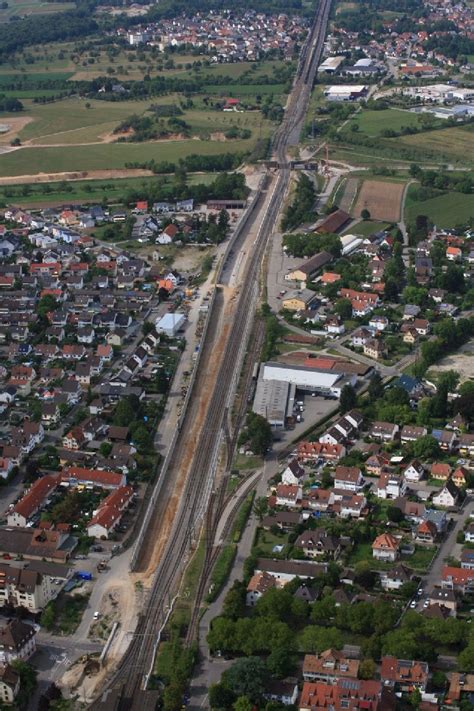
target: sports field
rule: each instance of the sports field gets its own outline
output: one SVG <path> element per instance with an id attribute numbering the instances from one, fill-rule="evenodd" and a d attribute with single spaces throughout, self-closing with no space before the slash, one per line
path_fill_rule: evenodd
<path id="1" fill-rule="evenodd" d="M 400 219 L 401 207 L 404 188 L 404 183 L 391 182 L 376 180 L 365 180 L 362 184 L 353 212 L 354 216 L 360 216 L 363 210 L 368 210 L 372 219 L 390 222 L 398 222 Z"/>
<path id="2" fill-rule="evenodd" d="M 447 228 L 466 223 L 474 217 L 474 199 L 472 195 L 455 192 L 440 192 L 438 196 L 432 197 L 426 200 L 421 201 L 417 199 L 417 186 L 411 185 L 408 189 L 405 204 L 405 222 L 414 222 L 417 216 L 421 214 L 426 216 L 435 224 L 441 228 Z"/>

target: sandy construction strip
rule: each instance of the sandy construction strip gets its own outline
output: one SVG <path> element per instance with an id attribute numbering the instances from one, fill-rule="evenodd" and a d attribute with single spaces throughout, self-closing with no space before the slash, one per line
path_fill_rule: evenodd
<path id="1" fill-rule="evenodd" d="M 6 177 L 0 177 L 0 185 L 15 185 L 28 183 L 43 183 L 63 181 L 96 180 L 144 177 L 153 176 L 153 171 L 145 169 L 117 169 L 113 170 L 98 170 L 54 173 L 43 173 L 32 175 L 26 175 Z"/>
<path id="2" fill-rule="evenodd" d="M 405 184 L 385 181 L 365 180 L 362 185 L 353 212 L 354 217 L 359 217 L 364 209 L 369 211 L 371 218 L 378 220 L 392 222 L 397 222 L 400 220 L 401 206 Z"/>

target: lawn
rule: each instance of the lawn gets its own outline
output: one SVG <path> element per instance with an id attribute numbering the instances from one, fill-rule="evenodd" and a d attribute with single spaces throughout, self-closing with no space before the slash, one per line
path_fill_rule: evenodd
<path id="1" fill-rule="evenodd" d="M 371 110 L 362 110 L 352 119 L 351 124 L 359 125 L 359 131 L 370 136 L 380 136 L 384 130 L 389 130 L 399 131 L 405 126 L 414 127 L 419 126 L 419 120 L 416 114 L 406 111 L 398 109 L 388 109 L 383 111 Z"/>
<path id="2" fill-rule="evenodd" d="M 273 558 L 284 558 L 288 544 L 288 534 L 281 533 L 275 534 L 270 531 L 267 531 L 260 528 L 259 527 L 256 539 L 255 546 L 259 550 L 259 555 L 272 557 Z M 275 546 L 283 546 L 281 553 L 278 553 L 273 550 Z"/>
<path id="3" fill-rule="evenodd" d="M 233 468 L 241 470 L 252 469 L 257 469 L 263 466 L 263 461 L 261 457 L 255 455 L 253 456 L 247 456 L 243 454 L 237 454 L 234 460 Z"/>
<path id="4" fill-rule="evenodd" d="M 223 143 L 216 141 L 202 141 L 189 139 L 181 141 L 166 141 L 150 143 L 129 143 L 74 145 L 66 149 L 61 146 L 21 148 L 12 152 L 0 155 L 0 176 L 34 175 L 40 173 L 52 173 L 74 171 L 102 170 L 106 169 L 115 170 L 125 168 L 127 163 L 157 161 L 176 161 L 191 154 L 208 155 L 215 155 L 226 152 L 246 152 L 254 146 L 254 140 L 234 140 Z"/>
<path id="5" fill-rule="evenodd" d="M 420 201 L 415 199 L 418 189 L 416 185 L 411 185 L 408 190 L 405 205 L 405 220 L 408 222 L 414 222 L 417 216 L 421 214 L 428 216 L 430 220 L 440 228 L 454 227 L 456 225 L 466 223 L 474 216 L 474 203 L 473 196 L 457 192 L 439 192 L 439 195 L 426 200 Z"/>
<path id="6" fill-rule="evenodd" d="M 386 222 L 378 222 L 370 220 L 365 221 L 361 221 L 356 225 L 344 232 L 344 234 L 351 234 L 358 235 L 362 237 L 366 237 L 376 232 L 387 229 L 390 225 Z"/>
<path id="7" fill-rule="evenodd" d="M 437 548 L 431 547 L 417 547 L 414 554 L 412 556 L 408 556 L 403 560 L 407 565 L 419 572 L 425 572 L 428 568 L 435 552 Z"/>
<path id="8" fill-rule="evenodd" d="M 202 539 L 185 571 L 183 578 L 179 596 L 174 607 L 171 619 L 172 623 L 178 627 L 184 627 L 189 623 L 200 579 L 205 556 L 205 543 Z"/>

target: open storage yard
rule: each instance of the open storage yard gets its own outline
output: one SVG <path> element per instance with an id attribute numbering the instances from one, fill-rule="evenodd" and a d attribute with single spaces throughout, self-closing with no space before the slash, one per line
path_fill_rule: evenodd
<path id="1" fill-rule="evenodd" d="M 402 199 L 405 185 L 401 183 L 372 180 L 365 180 L 362 185 L 353 212 L 355 216 L 360 216 L 363 210 L 368 210 L 372 219 L 383 220 L 390 222 L 398 222 L 400 219 Z"/>

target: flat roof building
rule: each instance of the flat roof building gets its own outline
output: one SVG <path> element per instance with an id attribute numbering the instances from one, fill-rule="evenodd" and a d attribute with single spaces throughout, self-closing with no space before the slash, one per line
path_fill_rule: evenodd
<path id="1" fill-rule="evenodd" d="M 163 333 L 170 338 L 175 337 L 178 332 L 184 325 L 186 318 L 184 314 L 177 312 L 175 313 L 167 313 L 162 318 L 157 320 L 155 325 L 158 333 Z"/>
<path id="2" fill-rule="evenodd" d="M 253 406 L 253 412 L 265 418 L 273 427 L 280 428 L 284 427 L 286 420 L 292 413 L 294 403 L 296 386 L 288 382 L 276 380 L 264 380 L 261 375 L 257 382 L 256 391 Z"/>
<path id="3" fill-rule="evenodd" d="M 268 381 L 279 381 L 293 384 L 300 389 L 323 394 L 330 394 L 340 398 L 341 389 L 347 384 L 355 385 L 356 381 L 356 376 L 319 370 L 302 366 L 285 364 L 276 362 L 268 362 L 263 365 L 263 380 Z"/>

